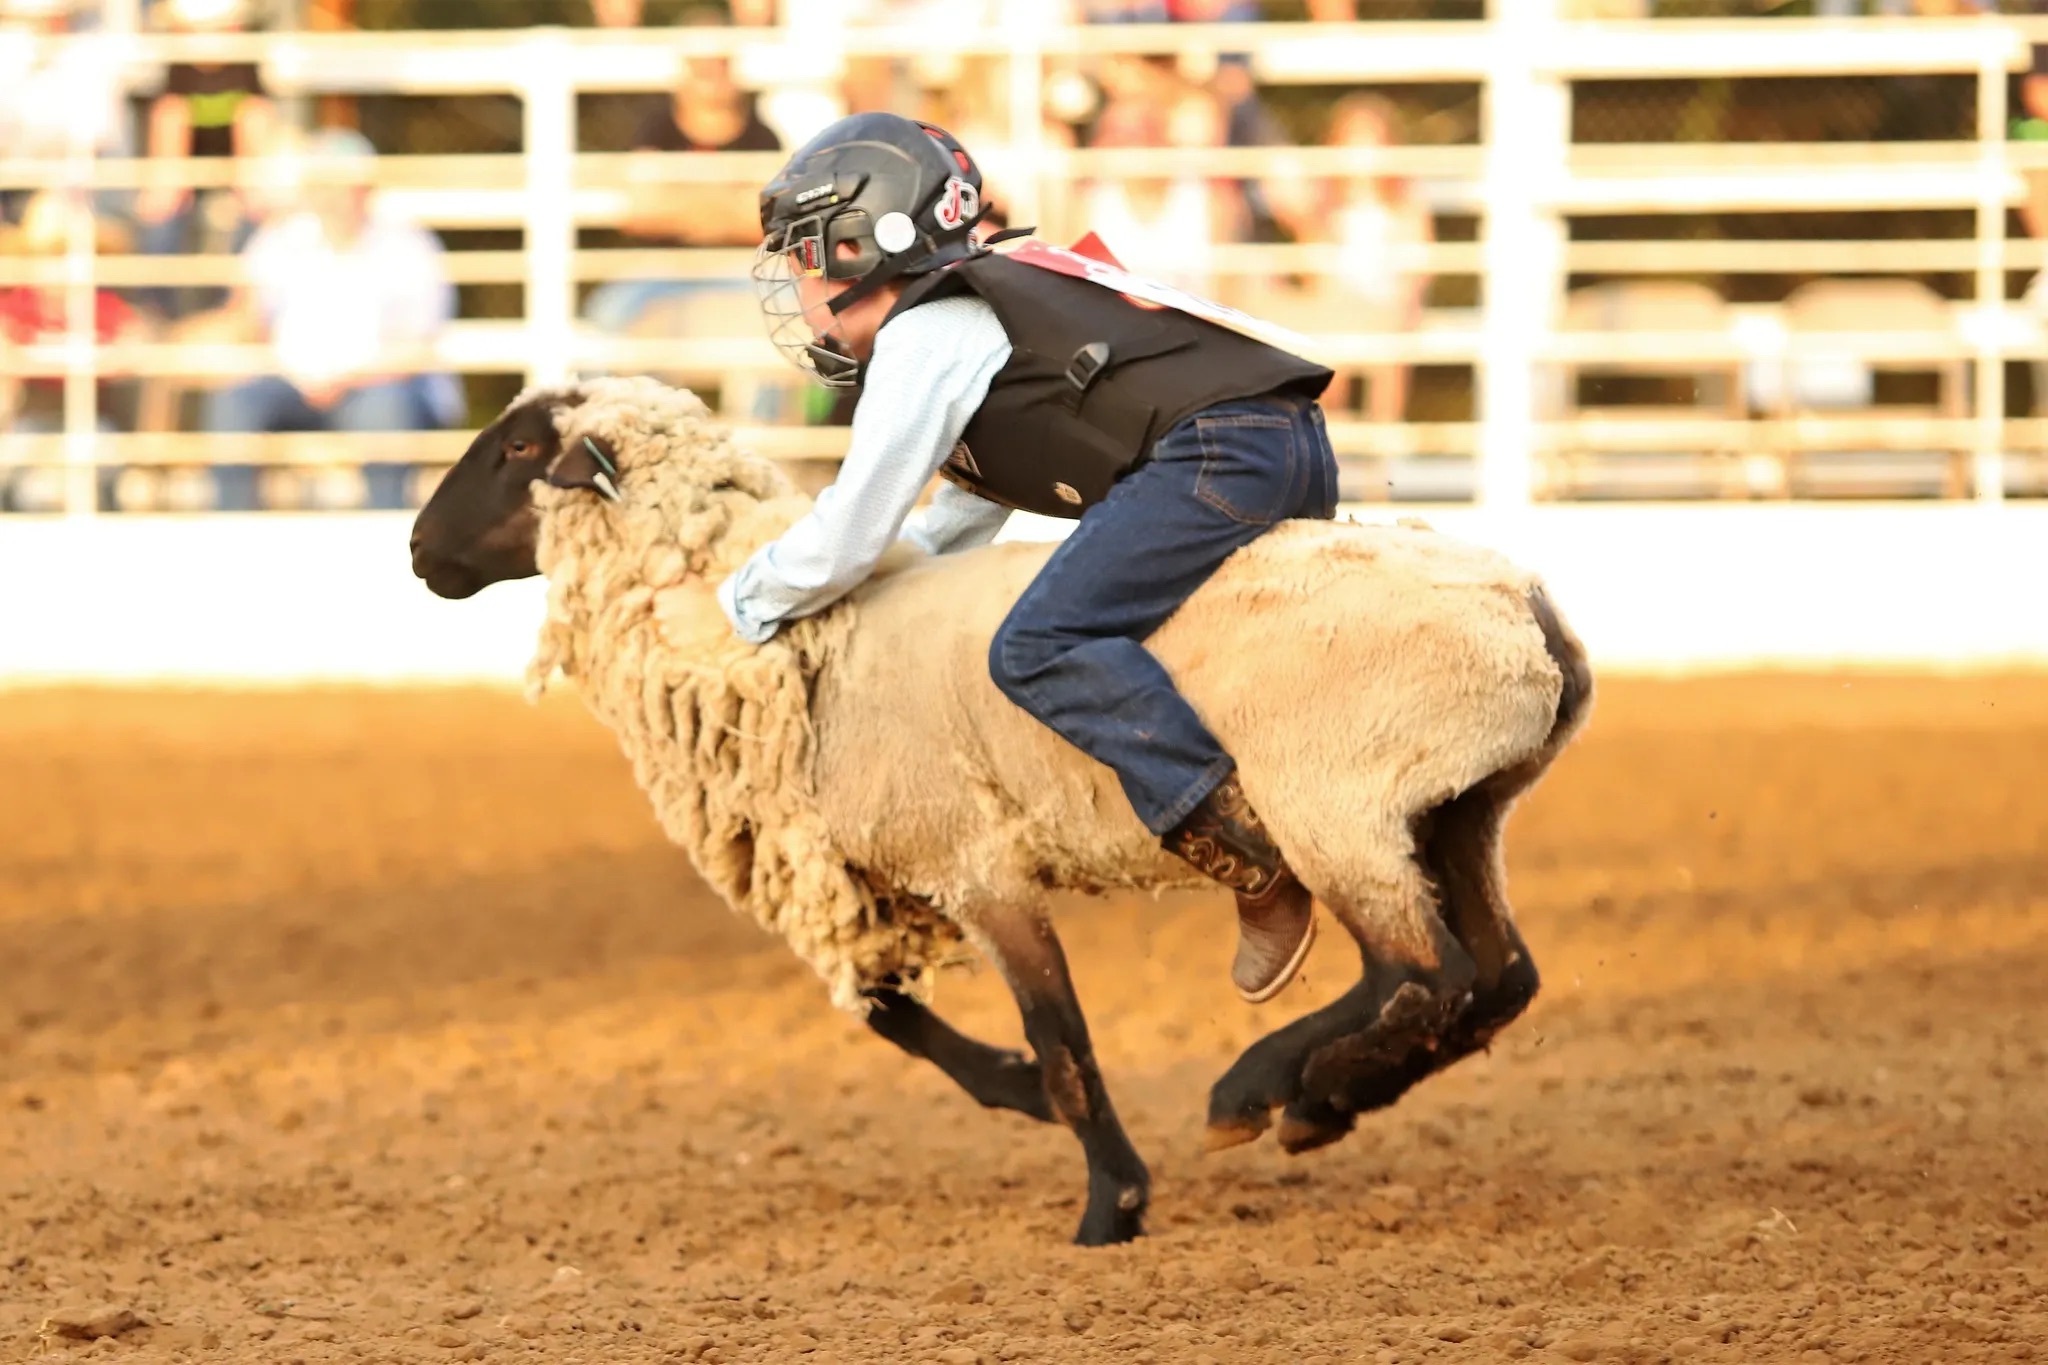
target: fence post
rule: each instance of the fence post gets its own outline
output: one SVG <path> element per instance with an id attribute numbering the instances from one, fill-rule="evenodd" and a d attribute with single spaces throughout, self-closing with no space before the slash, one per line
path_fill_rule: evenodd
<path id="1" fill-rule="evenodd" d="M 1557 311 L 1564 229 L 1551 195 L 1566 171 L 1570 134 L 1568 85 L 1544 64 L 1559 32 L 1558 0 L 1491 0 L 1487 83 L 1482 94 L 1484 143 L 1482 253 L 1484 295 L 1478 381 L 1478 459 L 1475 500 L 1484 507 L 1524 506 L 1531 500 L 1539 349 Z"/>
<path id="2" fill-rule="evenodd" d="M 526 269 L 524 310 L 528 349 L 527 384 L 559 385 L 572 378 L 574 299 L 573 258 L 576 243 L 574 161 L 577 121 L 575 88 L 568 40 L 559 28 L 534 29 L 526 48 L 520 90 L 522 96 L 526 196 L 524 225 Z"/>
<path id="3" fill-rule="evenodd" d="M 100 8 L 101 31 L 107 34 L 130 37 L 141 31 L 142 0 L 102 0 Z"/>
<path id="4" fill-rule="evenodd" d="M 1978 72 L 1977 115 L 1979 194 L 1976 216 L 1976 298 L 1980 324 L 1975 365 L 1974 403 L 1977 417 L 1973 483 L 1977 500 L 1986 504 L 2003 501 L 2005 416 L 2005 354 L 2004 350 L 2005 286 L 2006 187 L 2011 175 L 2007 154 L 2007 43 L 1987 43 Z M 2001 24 L 1996 32 L 2005 37 L 2008 32 Z"/>
<path id="5" fill-rule="evenodd" d="M 1007 220 L 1013 226 L 1040 224 L 1046 198 L 1046 164 L 1043 122 L 1045 61 L 1042 27 L 1046 18 L 1035 0 L 1011 0 L 1002 8 L 1001 21 L 1009 39 L 1008 62 L 1008 117 L 1015 185 L 1003 187 Z"/>

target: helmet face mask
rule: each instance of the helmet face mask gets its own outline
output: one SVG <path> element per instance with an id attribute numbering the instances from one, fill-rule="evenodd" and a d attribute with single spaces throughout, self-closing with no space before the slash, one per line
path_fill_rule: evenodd
<path id="1" fill-rule="evenodd" d="M 813 322 L 811 315 L 815 309 L 829 309 L 829 302 L 821 299 L 808 308 L 805 304 L 805 281 L 827 279 L 826 264 L 830 258 L 824 247 L 822 232 L 785 239 L 776 235 L 764 240 L 758 249 L 750 274 L 770 339 L 785 358 L 829 388 L 853 387 L 859 366 L 842 344 Z"/>
<path id="2" fill-rule="evenodd" d="M 894 114 L 870 113 L 840 119 L 798 150 L 760 195 L 763 238 L 751 274 L 771 339 L 788 360 L 830 387 L 849 387 L 857 382 L 859 368 L 840 339 L 829 335 L 830 321 L 815 326 L 810 315 L 822 308 L 835 316 L 897 278 L 924 273 L 972 254 L 971 232 L 982 212 L 980 173 L 963 149 L 943 130 Z M 815 284 L 806 309 L 804 280 L 847 282 L 825 298 Z"/>

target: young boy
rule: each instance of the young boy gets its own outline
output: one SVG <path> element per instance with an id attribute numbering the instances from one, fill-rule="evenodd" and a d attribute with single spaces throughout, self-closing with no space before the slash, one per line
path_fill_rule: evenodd
<path id="1" fill-rule="evenodd" d="M 1135 812 L 1168 849 L 1236 892 L 1240 934 L 1232 981 L 1249 1002 L 1270 1000 L 1294 977 L 1314 937 L 1313 903 L 1247 802 L 1232 761 L 1142 642 L 1237 549 L 1286 518 L 1334 516 L 1338 475 L 1317 402 L 1331 371 L 1217 321 L 1227 310 L 1038 246 L 1000 254 L 970 236 L 982 213 L 980 174 L 968 154 L 943 130 L 888 113 L 843 118 L 800 149 L 760 196 L 764 238 L 753 273 L 772 338 L 792 361 L 831 387 L 861 387 L 840 474 L 806 515 L 719 586 L 719 602 L 741 638 L 764 641 L 785 621 L 819 611 L 867 578 L 935 471 L 945 477 L 912 541 L 934 555 L 989 543 L 1015 508 L 1079 520 L 996 631 L 989 657 L 993 681 L 1017 705 L 1117 774 Z"/>

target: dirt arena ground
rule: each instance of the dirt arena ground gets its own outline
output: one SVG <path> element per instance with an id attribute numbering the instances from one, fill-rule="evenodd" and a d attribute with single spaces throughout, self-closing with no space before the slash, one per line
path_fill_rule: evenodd
<path id="1" fill-rule="evenodd" d="M 1126 1249 L 1072 1249 L 1083 1167 L 1065 1131 L 986 1112 L 837 1013 L 789 957 L 711 900 L 661 838 L 611 743 L 569 698 L 533 709 L 501 693 L 0 694 L 0 1356 L 240 1362 L 412 1361 L 1215 1362 L 1614 1360 L 1947 1362 L 2048 1360 L 2048 680 L 1606 682 L 1588 735 L 1510 823 L 1512 888 L 1547 988 L 1494 1051 L 1435 1079 L 1337 1147 L 1290 1160 L 1270 1143 L 1202 1156 L 1205 1087 L 1253 1037 L 1347 985 L 1347 945 L 1326 933 L 1303 985 L 1260 1010 L 1230 995 L 1228 911 L 1220 898 L 1073 904 L 1064 931 L 1116 1101 L 1155 1174 L 1153 1235 Z M 961 1027 L 1010 1043 L 1020 1030 L 988 973 L 949 980 L 939 1003 Z M 144 1320 L 95 1345 L 59 1330 L 97 1307 Z"/>

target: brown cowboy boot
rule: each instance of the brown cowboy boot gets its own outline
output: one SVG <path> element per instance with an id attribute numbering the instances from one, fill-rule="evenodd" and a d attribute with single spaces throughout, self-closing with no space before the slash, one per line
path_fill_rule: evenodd
<path id="1" fill-rule="evenodd" d="M 1236 892 L 1240 937 L 1231 977 L 1240 995 L 1250 1003 L 1263 1003 L 1279 993 L 1296 975 L 1314 941 L 1315 923 L 1311 894 L 1296 878 L 1244 794 L 1235 771 L 1161 841 L 1168 850 Z"/>

